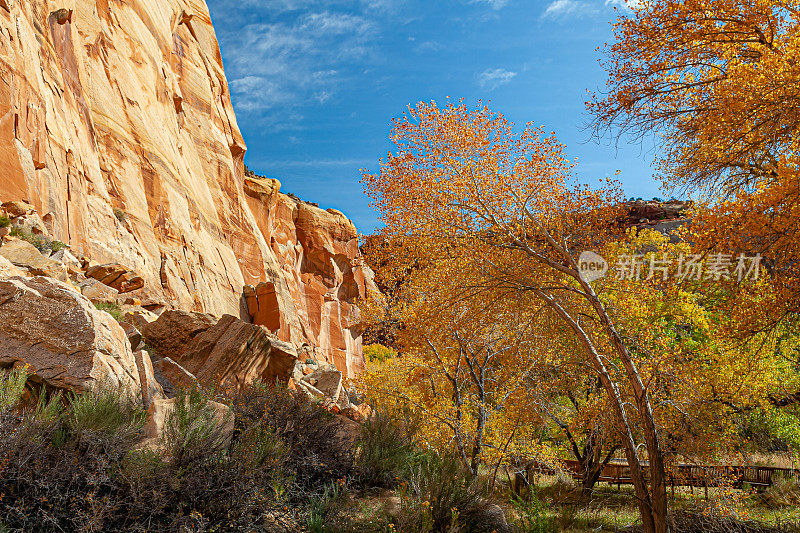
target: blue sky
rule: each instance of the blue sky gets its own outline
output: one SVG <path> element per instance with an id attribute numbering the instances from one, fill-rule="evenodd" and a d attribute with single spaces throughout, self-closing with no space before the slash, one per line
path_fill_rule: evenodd
<path id="1" fill-rule="evenodd" d="M 599 144 L 589 138 L 585 109 L 586 91 L 601 89 L 604 80 L 596 49 L 610 38 L 615 5 L 624 11 L 621 0 L 208 0 L 220 44 L 238 120 L 248 146 L 247 164 L 257 172 L 281 179 L 284 190 L 325 207 L 336 207 L 351 217 L 362 232 L 369 233 L 378 225 L 377 214 L 372 211 L 359 183 L 361 168 L 377 169 L 377 160 L 388 151 L 389 120 L 400 115 L 408 104 L 424 101 L 465 98 L 470 104 L 482 98 L 521 127 L 529 121 L 554 131 L 567 146 L 567 155 L 578 159 L 577 176 L 588 183 L 619 171 L 627 196 L 648 198 L 662 195 L 652 175 L 649 146 Z"/>

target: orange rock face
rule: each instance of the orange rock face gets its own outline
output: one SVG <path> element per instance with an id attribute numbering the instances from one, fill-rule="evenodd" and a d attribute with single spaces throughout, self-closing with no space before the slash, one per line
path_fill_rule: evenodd
<path id="1" fill-rule="evenodd" d="M 355 229 L 345 217 L 308 206 L 279 193 L 280 183 L 244 177 L 243 160 L 246 148 L 234 115 L 219 48 L 204 0 L 25 0 L 0 4 L 0 202 L 27 201 L 41 215 L 50 234 L 99 265 L 118 264 L 139 275 L 144 283 L 143 294 L 170 307 L 220 315 L 240 313 L 243 286 L 264 284 L 247 298 L 256 322 L 278 330 L 279 337 L 297 344 L 308 344 L 312 352 L 351 373 L 362 366 L 356 300 L 371 282 L 367 269 L 361 269 Z"/>
<path id="2" fill-rule="evenodd" d="M 245 184 L 248 200 L 275 259 L 265 282 L 245 289 L 245 300 L 253 322 L 276 332 L 281 339 L 299 345 L 308 344 L 311 358 L 333 364 L 350 377 L 364 368 L 361 339 L 361 318 L 357 300 L 376 290 L 372 271 L 362 262 L 356 229 L 344 215 L 334 210 L 326 211 L 275 192 L 274 186 L 266 183 L 276 181 L 247 178 Z"/>

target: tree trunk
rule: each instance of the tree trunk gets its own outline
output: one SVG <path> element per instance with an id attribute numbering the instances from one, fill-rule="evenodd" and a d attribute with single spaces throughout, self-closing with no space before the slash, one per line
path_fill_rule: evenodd
<path id="1" fill-rule="evenodd" d="M 602 357 L 597 351 L 592 340 L 579 323 L 549 294 L 536 290 L 537 296 L 547 303 L 552 309 L 568 323 L 586 349 L 592 363 L 600 378 L 602 384 L 612 402 L 612 406 L 615 412 L 620 428 L 623 446 L 628 463 L 639 509 L 643 524 L 643 528 L 646 533 L 667 533 L 666 512 L 666 490 L 663 491 L 663 505 L 653 506 L 651 496 L 637 452 L 632 430 L 625 409 L 624 401 L 617 385 L 611 378 Z M 593 290 L 589 287 L 590 294 L 599 302 Z M 656 455 L 660 458 L 660 452 L 656 441 Z M 662 508 L 664 512 L 663 519 L 657 515 Z M 654 461 L 651 457 L 650 466 L 652 471 Z M 649 438 L 647 444 L 649 453 L 651 447 Z M 608 316 L 604 314 L 605 321 L 611 322 Z M 642 419 L 646 417 L 642 412 Z M 661 464 L 663 473 L 663 461 Z M 655 495 L 661 494 L 657 491 Z"/>
<path id="2" fill-rule="evenodd" d="M 643 431 L 648 457 L 650 476 L 650 497 L 653 526 L 653 533 L 667 533 L 668 529 L 667 508 L 667 488 L 665 464 L 654 416 L 647 391 L 643 384 L 639 373 L 626 345 L 616 330 L 605 308 L 591 286 L 587 283 L 581 280 L 583 287 L 587 294 L 622 362 L 628 379 L 632 386 L 635 398 L 636 407 L 642 421 Z"/>

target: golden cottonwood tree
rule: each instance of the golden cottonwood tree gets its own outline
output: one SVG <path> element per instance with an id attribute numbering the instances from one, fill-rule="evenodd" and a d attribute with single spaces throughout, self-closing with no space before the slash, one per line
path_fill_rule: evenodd
<path id="1" fill-rule="evenodd" d="M 574 250 L 589 248 L 605 239 L 619 199 L 617 189 L 610 187 L 594 189 L 569 183 L 571 164 L 563 155 L 563 148 L 554 137 L 530 126 L 517 136 L 508 120 L 484 107 L 471 111 L 466 105 L 449 103 L 442 109 L 432 103 L 420 103 L 395 122 L 392 138 L 398 149 L 382 160 L 380 173 L 365 173 L 362 181 L 381 213 L 389 235 L 412 237 L 421 246 L 431 243 L 469 250 L 473 263 L 485 266 L 494 287 L 525 295 L 547 308 L 550 319 L 565 324 L 579 340 L 610 401 L 620 431 L 622 446 L 629 464 L 643 523 L 647 531 L 667 531 L 667 497 L 664 459 L 649 394 L 630 351 L 593 286 L 581 278 Z M 621 383 L 631 390 L 631 404 L 641 428 L 640 435 L 647 451 L 650 488 L 638 453 L 637 434 L 632 424 Z M 609 358 L 614 357 L 622 371 L 613 376 Z"/>
<path id="2" fill-rule="evenodd" d="M 615 41 L 606 48 L 607 87 L 603 94 L 593 95 L 587 105 L 594 117 L 597 135 L 628 133 L 636 137 L 653 134 L 659 148 L 659 169 L 667 187 L 707 193 L 708 208 L 698 212 L 693 225 L 693 240 L 699 249 L 735 254 L 744 251 L 763 254 L 777 289 L 771 306 L 759 305 L 759 313 L 744 314 L 737 330 L 746 335 L 771 327 L 800 312 L 800 231 L 800 111 L 800 2 L 767 0 L 743 1 L 719 0 L 646 0 L 615 23 Z M 733 299 L 760 299 L 746 288 L 731 292 Z"/>
<path id="3" fill-rule="evenodd" d="M 363 182 L 387 226 L 383 238 L 398 242 L 404 254 L 388 253 L 379 258 L 383 277 L 394 287 L 393 318 L 400 325 L 401 346 L 408 355 L 366 378 L 372 391 L 423 406 L 446 431 L 438 431 L 440 438 L 456 441 L 463 461 L 473 467 L 496 451 L 506 452 L 515 432 L 538 422 L 554 412 L 546 397 L 558 396 L 558 380 L 547 380 L 547 368 L 577 364 L 598 382 L 614 423 L 615 440 L 627 457 L 645 530 L 667 531 L 666 452 L 703 452 L 694 442 L 724 430 L 714 423 L 728 406 L 751 401 L 740 396 L 746 376 L 768 374 L 769 362 L 749 356 L 752 348 L 745 343 L 729 343 L 701 300 L 703 286 L 685 288 L 670 276 L 645 280 L 621 277 L 589 282 L 580 276 L 577 252 L 598 249 L 607 257 L 651 249 L 650 255 L 668 253 L 668 239 L 650 233 L 618 235 L 619 194 L 611 182 L 594 189 L 572 183 L 570 164 L 556 138 L 530 126 L 517 136 L 505 118 L 483 106 L 473 110 L 463 104 L 420 103 L 395 122 L 392 137 L 398 149 L 381 160 L 379 173 L 364 172 Z M 528 413 L 517 407 L 530 401 Z M 705 415 L 707 424 L 695 423 Z"/>
<path id="4" fill-rule="evenodd" d="M 396 341 L 402 348 L 402 355 L 369 365 L 357 382 L 365 396 L 378 401 L 383 409 L 402 411 L 409 407 L 419 416 L 420 434 L 426 445 L 443 453 L 455 452 L 464 464 L 476 476 L 481 466 L 488 466 L 495 476 L 501 464 L 509 455 L 524 456 L 536 461 L 555 462 L 552 451 L 539 444 L 535 433 L 543 425 L 538 410 L 530 408 L 537 400 L 539 389 L 531 386 L 534 370 L 548 354 L 543 349 L 549 339 L 538 338 L 532 329 L 528 314 L 515 308 L 515 302 L 493 291 L 480 295 L 468 289 L 480 281 L 468 271 L 475 266 L 469 258 L 463 257 L 464 249 L 440 249 L 441 256 L 407 274 L 402 286 L 393 292 L 387 309 L 378 311 L 388 313 L 403 325 L 397 331 Z"/>

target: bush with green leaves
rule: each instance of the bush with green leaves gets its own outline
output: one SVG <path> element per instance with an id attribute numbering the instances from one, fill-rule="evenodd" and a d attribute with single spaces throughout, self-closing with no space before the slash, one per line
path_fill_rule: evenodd
<path id="1" fill-rule="evenodd" d="M 10 226 L 12 222 L 10 218 L 6 215 L 0 215 L 0 228 L 6 228 Z"/>
<path id="2" fill-rule="evenodd" d="M 118 322 L 123 321 L 123 312 L 121 308 L 118 304 L 114 303 L 106 302 L 96 302 L 94 304 L 97 309 L 108 313 Z"/>
<path id="3" fill-rule="evenodd" d="M 222 401 L 233 408 L 235 415 L 235 437 L 248 429 L 258 425 L 269 431 L 271 435 L 280 439 L 285 449 L 286 459 L 284 466 L 292 473 L 294 492 L 303 495 L 304 499 L 320 495 L 326 487 L 344 478 L 350 481 L 354 472 L 354 451 L 352 442 L 342 430 L 342 421 L 303 394 L 290 391 L 283 387 L 258 382 L 238 390 L 222 391 Z"/>
<path id="4" fill-rule="evenodd" d="M 537 498 L 535 494 L 530 494 L 528 498 L 524 498 L 514 495 L 511 502 L 516 514 L 516 519 L 513 524 L 515 533 L 555 533 L 559 529 L 547 515 L 548 508 L 546 504 Z"/>
<path id="5" fill-rule="evenodd" d="M 336 513 L 331 491 L 337 485 L 342 492 L 352 469 L 352 448 L 339 430 L 340 422 L 321 408 L 284 390 L 259 385 L 231 394 L 238 417 L 231 440 L 220 438 L 219 425 L 206 403 L 209 393 L 182 390 L 166 426 L 167 453 L 140 447 L 143 411 L 125 392 L 109 389 L 77 395 L 39 394 L 39 403 L 17 416 L 0 416 L 0 505 L 0 515 L 10 531 L 293 531 L 297 521 L 323 513 L 328 520 Z"/>
<path id="6" fill-rule="evenodd" d="M 27 367 L 11 370 L 0 370 L 0 415 L 16 406 L 20 401 L 24 393 L 28 377 Z"/>
<path id="7" fill-rule="evenodd" d="M 376 363 L 380 363 L 390 359 L 398 357 L 397 351 L 381 344 L 371 344 L 364 347 L 363 351 L 366 358 L 369 362 Z"/>
<path id="8" fill-rule="evenodd" d="M 415 443 L 415 435 L 418 427 L 410 413 L 405 413 L 406 416 L 398 416 L 378 409 L 361 427 L 356 447 L 357 451 L 357 465 L 361 483 L 366 486 L 388 487 L 397 485 L 399 481 L 409 475 L 409 470 L 416 462 L 420 454 Z"/>
<path id="9" fill-rule="evenodd" d="M 402 503 L 398 526 L 400 531 L 429 531 L 433 533 L 443 532 L 502 533 L 509 530 L 502 510 L 488 500 L 489 492 L 483 480 L 474 477 L 453 454 L 438 456 L 432 452 L 421 456 L 412 469 L 401 498 Z"/>
<path id="10" fill-rule="evenodd" d="M 68 246 L 63 242 L 51 239 L 43 235 L 37 235 L 19 228 L 15 228 L 11 230 L 10 235 L 21 239 L 29 243 L 35 247 L 44 255 L 50 255 Z"/>

